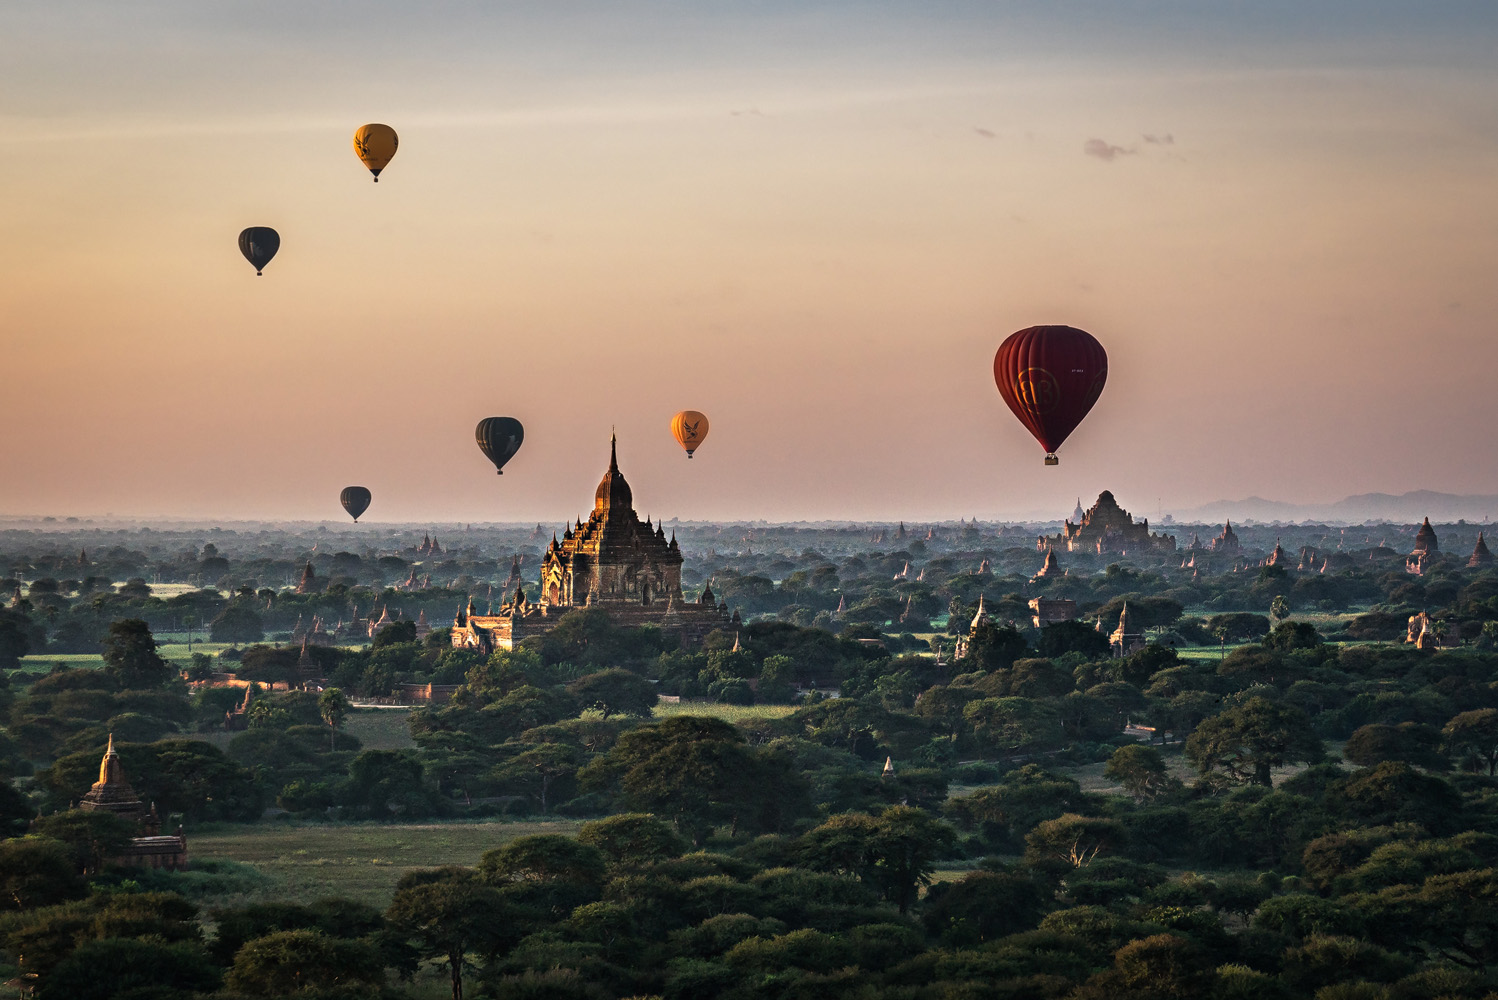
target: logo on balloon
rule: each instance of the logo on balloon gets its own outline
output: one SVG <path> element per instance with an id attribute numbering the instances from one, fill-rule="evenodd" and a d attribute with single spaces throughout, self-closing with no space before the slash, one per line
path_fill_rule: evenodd
<path id="1" fill-rule="evenodd" d="M 1055 377 L 1045 369 L 1031 367 L 1020 372 L 1015 381 L 1015 395 L 1030 412 L 1039 415 L 1047 414 L 1056 407 L 1060 400 L 1060 387 Z"/>

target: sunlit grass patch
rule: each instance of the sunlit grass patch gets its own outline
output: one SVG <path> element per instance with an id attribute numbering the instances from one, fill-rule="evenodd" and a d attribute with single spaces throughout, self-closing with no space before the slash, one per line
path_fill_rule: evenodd
<path id="1" fill-rule="evenodd" d="M 684 715 L 713 717 L 736 724 L 748 721 L 782 718 L 796 711 L 797 705 L 753 705 L 745 706 L 705 702 L 685 702 L 674 704 L 662 702 L 656 705 L 653 712 L 654 718 L 665 718 Z"/>
<path id="2" fill-rule="evenodd" d="M 539 833 L 573 834 L 580 823 L 561 819 L 552 821 L 401 824 L 254 825 L 214 827 L 210 832 L 189 834 L 189 849 L 194 859 L 226 859 L 252 866 L 267 879 L 263 887 L 245 893 L 245 898 L 310 900 L 338 895 L 385 908 L 401 875 L 413 870 L 448 865 L 473 866 L 484 853 L 520 836 Z"/>

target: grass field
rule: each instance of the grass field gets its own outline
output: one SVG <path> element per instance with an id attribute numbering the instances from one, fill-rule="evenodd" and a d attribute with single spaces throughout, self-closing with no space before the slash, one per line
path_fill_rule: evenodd
<path id="1" fill-rule="evenodd" d="M 364 749 L 396 750 L 414 747 L 408 724 L 412 709 L 406 707 L 356 709 L 346 717 L 342 731 L 359 739 Z"/>
<path id="2" fill-rule="evenodd" d="M 307 901 L 335 895 L 360 900 L 384 909 L 400 877 L 411 870 L 447 865 L 473 866 L 484 853 L 521 836 L 539 833 L 574 833 L 579 822 L 559 820 L 542 822 L 511 822 L 406 824 L 262 825 L 225 827 L 189 836 L 189 850 L 195 859 L 226 859 L 251 865 L 267 878 L 264 887 L 247 894 L 246 899 Z"/>
<path id="3" fill-rule="evenodd" d="M 735 724 L 753 720 L 781 718 L 794 712 L 797 706 L 789 705 L 757 705 L 743 706 L 704 702 L 685 702 L 678 704 L 658 703 L 653 710 L 654 718 L 666 718 L 679 715 L 711 716 Z"/>

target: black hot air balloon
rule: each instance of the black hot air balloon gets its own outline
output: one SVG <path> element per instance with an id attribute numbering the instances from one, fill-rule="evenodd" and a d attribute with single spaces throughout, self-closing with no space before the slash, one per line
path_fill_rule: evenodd
<path id="1" fill-rule="evenodd" d="M 251 227 L 242 231 L 239 237 L 239 248 L 247 260 L 256 268 L 257 276 L 261 275 L 263 268 L 271 261 L 278 251 L 280 242 L 279 234 L 274 229 L 267 227 Z"/>
<path id="2" fill-rule="evenodd" d="M 489 417 L 480 421 L 476 429 L 476 438 L 478 445 L 485 455 L 495 466 L 498 474 L 502 474 L 503 466 L 516 454 L 522 443 L 524 435 L 523 427 L 518 420 L 508 417 Z"/>
<path id="3" fill-rule="evenodd" d="M 371 502 L 372 496 L 370 490 L 361 486 L 348 486 L 341 491 L 340 502 L 348 514 L 357 522 L 359 517 L 367 510 Z"/>

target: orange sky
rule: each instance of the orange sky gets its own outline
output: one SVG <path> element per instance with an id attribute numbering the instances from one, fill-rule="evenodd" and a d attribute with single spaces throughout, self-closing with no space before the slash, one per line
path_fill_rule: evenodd
<path id="1" fill-rule="evenodd" d="M 1492 446 L 1498 246 L 1498 83 L 1491 7 L 1451 3 L 1429 19 L 1347 4 L 1307 20 L 1222 21 L 1172 5 L 894 5 L 553 5 L 326 8 L 188 5 L 185 0 L 131 13 L 99 4 L 90 17 L 29 1 L 0 13 L 0 421 L 0 513 L 334 517 L 342 485 L 370 486 L 373 520 L 558 520 L 586 509 L 614 426 L 641 513 L 690 518 L 929 518 L 1059 513 L 1106 487 L 1144 513 L 1243 495 L 1322 501 L 1368 490 L 1498 492 Z M 1069 323 L 1093 332 L 1110 352 L 1110 384 L 1052 470 L 993 390 L 991 356 L 1006 334 L 1034 323 Z M 472 443 L 473 424 L 490 413 L 521 418 L 528 440 L 500 480 Z M 376 186 L 353 157 L 348 136 L 366 120 L 394 125 L 402 148 Z M 710 414 L 712 437 L 689 465 L 666 431 L 672 412 L 690 406 Z M 234 246 L 245 225 L 277 227 L 282 251 L 259 279 Z"/>

